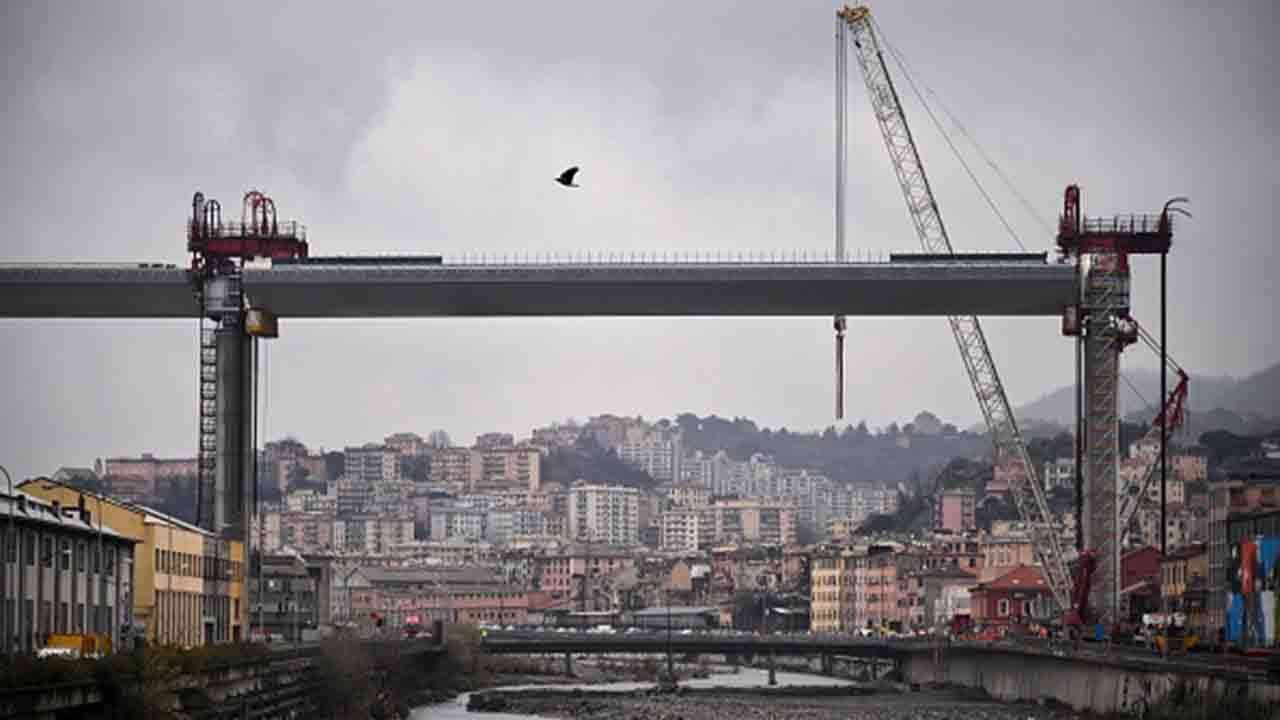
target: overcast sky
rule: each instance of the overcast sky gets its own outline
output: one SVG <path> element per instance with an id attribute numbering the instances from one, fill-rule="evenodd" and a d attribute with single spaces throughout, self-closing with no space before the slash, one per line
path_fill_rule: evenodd
<path id="1" fill-rule="evenodd" d="M 185 261 L 183 224 L 196 188 L 234 208 L 250 186 L 272 193 L 283 216 L 307 223 L 313 254 L 479 250 L 827 249 L 833 245 L 833 3 L 827 2 L 348 3 L 178 3 L 0 2 L 0 261 Z M 1157 210 L 1172 195 L 1189 195 L 1196 219 L 1180 226 L 1170 260 L 1170 350 L 1194 373 L 1247 375 L 1280 359 L 1277 220 L 1280 11 L 1266 0 L 1250 3 L 885 3 L 874 8 L 885 34 L 1050 222 L 1068 182 L 1079 182 L 1088 214 Z M 330 447 L 441 427 L 463 442 L 489 429 L 524 434 L 534 425 L 605 412 L 661 417 L 684 411 L 750 416 L 763 424 L 810 430 L 833 422 L 830 319 L 583 319 L 538 320 L 286 321 L 268 352 L 264 431 Z M 0 321 L 0 462 L 22 477 L 117 454 L 192 455 L 196 439 L 196 331 L 194 321 Z M 927 408 L 962 425 L 979 415 L 943 319 L 850 319 L 849 418 L 880 426 Z M 847 237 L 853 250 L 916 250 L 917 244 L 852 60 Z M 1051 319 L 989 319 L 988 338 L 1013 401 L 1022 403 L 1072 379 L 1071 347 Z M 1016 250 L 906 89 L 909 115 L 957 250 Z M 974 162 L 1029 248 L 1048 249 L 1053 241 L 979 160 Z M 1136 315 L 1156 328 L 1157 261 L 1135 262 Z M 582 165 L 579 191 L 560 189 L 550 178 L 570 164 Z M 1151 367 L 1155 360 L 1135 347 L 1123 362 Z"/>

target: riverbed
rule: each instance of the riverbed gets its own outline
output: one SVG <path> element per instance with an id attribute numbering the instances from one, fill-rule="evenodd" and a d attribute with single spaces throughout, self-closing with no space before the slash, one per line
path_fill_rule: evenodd
<path id="1" fill-rule="evenodd" d="M 410 720 L 519 720 L 563 718 L 587 720 L 647 720 L 651 718 L 675 720 L 863 720 L 1061 720 L 1075 716 L 1068 711 L 1025 704 L 1007 704 L 972 696 L 953 689 L 940 689 L 902 692 L 886 684 L 870 695 L 844 695 L 837 697 L 766 697 L 741 693 L 742 688 L 767 688 L 767 671 L 745 668 L 738 673 L 713 674 L 710 678 L 683 680 L 680 686 L 693 690 L 687 694 L 663 694 L 650 692 L 654 683 L 622 682 L 576 685 L 530 685 L 506 687 L 487 692 L 512 692 L 510 705 L 522 712 L 467 712 L 471 694 L 460 695 L 455 701 L 414 709 Z M 803 673 L 777 672 L 778 687 L 853 687 L 852 681 Z M 716 693 L 713 688 L 730 688 L 723 693 Z"/>

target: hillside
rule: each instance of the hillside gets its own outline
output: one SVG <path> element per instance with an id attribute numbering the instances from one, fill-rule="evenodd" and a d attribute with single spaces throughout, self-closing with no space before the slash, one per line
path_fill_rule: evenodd
<path id="1" fill-rule="evenodd" d="M 714 415 L 700 417 L 691 413 L 682 413 L 676 417 L 685 450 L 712 454 L 722 449 L 735 460 L 747 460 L 755 453 L 769 454 L 779 465 L 790 468 L 807 468 L 824 474 L 834 480 L 869 485 L 893 485 L 910 479 L 913 475 L 939 467 L 957 457 L 980 457 L 991 453 L 990 442 L 985 435 L 959 431 L 928 413 L 919 414 L 915 420 L 932 432 L 917 431 L 914 423 L 898 424 L 873 432 L 862 423 L 841 428 L 829 427 L 822 432 L 792 432 L 785 428 L 761 428 L 748 418 L 725 419 Z"/>
<path id="2" fill-rule="evenodd" d="M 1277 424 L 1276 418 L 1280 418 L 1280 362 L 1242 379 L 1192 373 L 1189 396 L 1193 430 L 1197 432 L 1220 428 L 1238 432 L 1263 432 Z M 1139 368 L 1125 372 L 1128 383 L 1121 383 L 1120 405 L 1122 415 L 1135 421 L 1150 422 L 1152 414 L 1150 409 L 1159 396 L 1160 375 L 1155 369 Z M 1072 387 L 1063 385 L 1016 409 L 1016 416 L 1024 422 L 1034 420 L 1071 426 L 1075 410 Z"/>

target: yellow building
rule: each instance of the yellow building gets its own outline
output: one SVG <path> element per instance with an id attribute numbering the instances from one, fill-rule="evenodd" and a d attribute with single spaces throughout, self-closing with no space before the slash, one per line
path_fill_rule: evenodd
<path id="1" fill-rule="evenodd" d="M 810 560 L 811 629 L 816 632 L 849 632 L 857 627 L 855 608 L 854 561 L 860 554 L 853 549 L 836 547 L 815 551 Z"/>
<path id="2" fill-rule="evenodd" d="M 120 534 L 136 542 L 133 585 L 133 626 L 144 629 L 149 642 L 189 647 L 247 639 L 248 604 L 245 595 L 244 542 L 223 539 L 208 531 L 146 507 L 124 502 L 43 478 L 38 478 L 20 484 L 22 490 L 39 498 L 59 501 L 64 507 L 77 507 L 83 494 L 87 508 Z"/>

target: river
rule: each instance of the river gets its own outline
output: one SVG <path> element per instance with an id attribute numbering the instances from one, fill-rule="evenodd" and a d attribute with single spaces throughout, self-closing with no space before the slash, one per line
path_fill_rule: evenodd
<path id="1" fill-rule="evenodd" d="M 411 712 L 410 720 L 525 720 L 538 717 L 531 715 L 496 713 L 467 713 L 469 694 L 463 694 L 450 702 L 416 708 Z M 768 674 L 766 670 L 743 668 L 737 673 L 716 673 L 707 678 L 682 680 L 681 684 L 688 687 L 767 687 Z M 505 687 L 501 690 L 546 689 L 569 692 L 575 689 L 624 692 L 653 687 L 653 683 L 639 682 L 615 682 L 609 683 L 570 685 L 530 685 Z M 775 674 L 779 686 L 799 685 L 808 686 L 831 685 L 848 685 L 851 681 L 823 676 L 779 671 Z"/>

